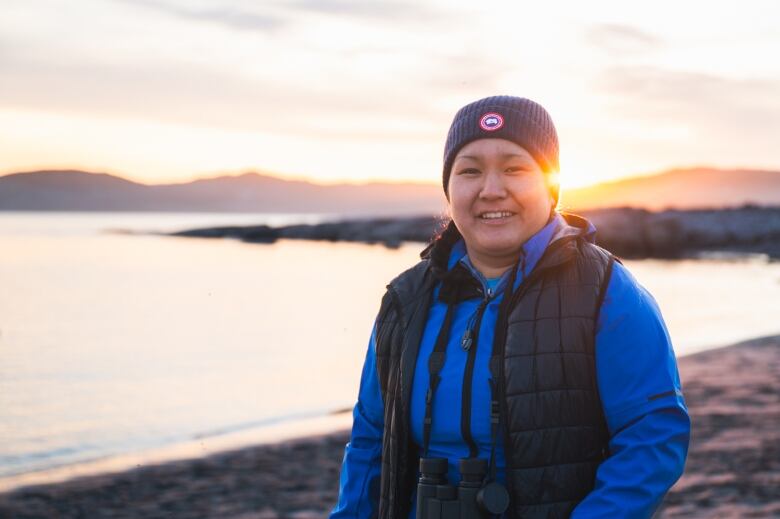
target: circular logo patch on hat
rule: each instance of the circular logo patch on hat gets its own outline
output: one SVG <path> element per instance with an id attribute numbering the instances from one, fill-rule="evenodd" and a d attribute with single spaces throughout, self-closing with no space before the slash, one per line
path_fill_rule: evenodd
<path id="1" fill-rule="evenodd" d="M 503 116 L 494 112 L 490 112 L 483 115 L 480 119 L 479 123 L 481 128 L 486 131 L 495 131 L 501 128 L 504 124 L 504 120 Z"/>

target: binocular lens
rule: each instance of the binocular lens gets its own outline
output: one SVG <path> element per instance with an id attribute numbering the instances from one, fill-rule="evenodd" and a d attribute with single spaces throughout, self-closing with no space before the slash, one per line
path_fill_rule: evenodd
<path id="1" fill-rule="evenodd" d="M 459 461 L 461 480 L 457 486 L 447 484 L 448 461 L 444 458 L 421 458 L 420 463 L 420 476 L 417 489 L 417 519 L 485 519 L 489 516 L 502 514 L 507 510 L 509 503 L 509 494 L 504 486 L 494 481 L 486 483 L 485 478 L 488 468 L 488 460 L 475 458 L 464 458 Z"/>

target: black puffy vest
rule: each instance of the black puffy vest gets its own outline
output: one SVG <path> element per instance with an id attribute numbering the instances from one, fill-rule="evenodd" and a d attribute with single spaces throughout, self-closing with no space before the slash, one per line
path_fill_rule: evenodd
<path id="1" fill-rule="evenodd" d="M 596 382 L 594 347 L 596 322 L 613 261 L 609 253 L 583 238 L 587 221 L 572 215 L 564 215 L 570 226 L 552 241 L 532 272 L 514 295 L 503 318 L 499 317 L 497 333 L 504 334 L 499 390 L 506 462 L 506 475 L 512 501 L 506 516 L 516 518 L 565 518 L 593 488 L 597 466 L 606 455 L 608 436 Z M 417 354 L 436 282 L 445 276 L 450 249 L 461 236 L 451 222 L 446 231 L 421 254 L 423 260 L 397 277 L 388 285 L 377 319 L 377 367 L 385 409 L 378 516 L 383 519 L 407 519 L 417 478 L 418 448 L 412 441 L 409 420 L 410 396 Z"/>

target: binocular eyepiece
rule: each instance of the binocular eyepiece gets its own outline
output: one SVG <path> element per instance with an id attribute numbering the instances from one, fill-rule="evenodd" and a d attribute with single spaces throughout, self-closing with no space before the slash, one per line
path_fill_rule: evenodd
<path id="1" fill-rule="evenodd" d="M 421 458 L 419 467 L 420 473 L 417 489 L 417 519 L 487 519 L 494 515 L 501 515 L 509 506 L 509 496 L 505 487 L 495 481 L 485 482 L 488 466 L 487 460 L 478 458 L 464 458 L 459 461 L 461 480 L 457 486 L 449 485 L 447 479 L 448 463 L 446 458 Z"/>

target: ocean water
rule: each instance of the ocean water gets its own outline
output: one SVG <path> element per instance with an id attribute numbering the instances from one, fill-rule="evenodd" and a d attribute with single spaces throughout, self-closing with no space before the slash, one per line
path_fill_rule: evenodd
<path id="1" fill-rule="evenodd" d="M 236 431 L 260 432 L 280 423 L 301 423 L 353 405 L 371 326 L 387 281 L 416 261 L 423 244 L 406 244 L 394 251 L 379 245 L 292 241 L 261 245 L 228 240 L 210 240 L 105 231 L 169 231 L 203 226 L 260 223 L 317 222 L 326 215 L 256 215 L 116 213 L 0 213 L 0 484 L 39 471 L 192 442 L 212 442 Z M 658 299 L 679 356 L 780 330 L 780 265 L 760 256 L 677 261 L 627 261 L 626 266 Z"/>

